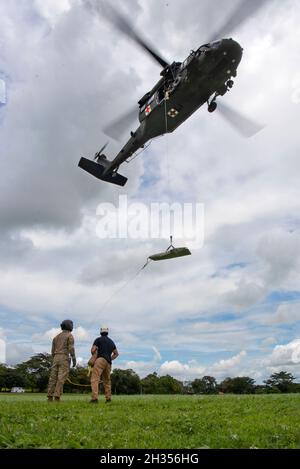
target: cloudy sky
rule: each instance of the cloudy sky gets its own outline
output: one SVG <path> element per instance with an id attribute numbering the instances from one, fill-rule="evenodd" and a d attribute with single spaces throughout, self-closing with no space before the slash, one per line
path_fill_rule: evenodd
<path id="1" fill-rule="evenodd" d="M 129 165 L 125 164 L 120 172 L 129 178 L 127 185 L 121 188 L 98 181 L 77 167 L 79 157 L 93 155 L 107 140 L 101 129 L 141 98 L 159 79 L 160 67 L 101 17 L 90 11 L 85 0 L 0 0 L 0 224 L 0 338 L 6 342 L 7 362 L 11 364 L 24 360 L 34 353 L 50 350 L 50 342 L 62 319 L 69 317 L 74 320 L 77 354 L 84 361 L 88 360 L 90 344 L 97 335 L 101 324 L 107 324 L 120 352 L 117 367 L 132 368 L 142 376 L 153 371 L 186 379 L 212 374 L 220 379 L 226 376 L 248 375 L 260 382 L 273 371 L 285 369 L 300 378 L 300 216 L 299 153 L 300 81 L 299 57 L 300 35 L 300 6 L 298 0 L 272 1 L 232 35 L 245 49 L 233 91 L 223 98 L 228 104 L 267 125 L 263 131 L 251 139 L 243 139 L 216 113 L 210 115 L 203 107 L 171 135 L 157 140 Z M 205 208 L 204 246 L 185 258 L 151 264 L 134 279 L 135 274 L 149 255 L 167 248 L 169 239 L 100 239 L 97 235 L 100 202 L 118 205 L 119 195 L 127 195 L 129 202 L 156 202 L 203 203 Z M 239 2 L 233 0 L 115 0 L 115 4 L 168 60 L 183 61 L 191 50 L 205 43 Z M 121 143 L 111 141 L 107 151 L 108 158 L 114 156 L 126 140 L 126 134 Z"/>

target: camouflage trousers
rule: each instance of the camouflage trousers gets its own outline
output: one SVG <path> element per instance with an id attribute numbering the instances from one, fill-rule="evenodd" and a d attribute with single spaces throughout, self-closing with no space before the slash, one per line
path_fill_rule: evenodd
<path id="1" fill-rule="evenodd" d="M 69 358 L 62 354 L 54 356 L 53 365 L 51 369 L 49 380 L 48 389 L 48 397 L 60 397 L 63 392 L 63 387 L 66 380 L 68 378 L 70 366 L 70 362 Z"/>
<path id="2" fill-rule="evenodd" d="M 104 358 L 100 357 L 101 358 L 97 358 L 92 370 L 91 381 L 92 395 L 92 399 L 94 400 L 98 399 L 99 387 L 100 378 L 102 377 L 106 399 L 111 399 L 111 380 L 110 376 L 111 370 L 111 365 Z"/>

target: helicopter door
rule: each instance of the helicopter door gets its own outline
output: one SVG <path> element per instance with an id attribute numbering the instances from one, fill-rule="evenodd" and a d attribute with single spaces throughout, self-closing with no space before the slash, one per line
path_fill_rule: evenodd
<path id="1" fill-rule="evenodd" d="M 165 93 L 164 86 L 162 87 L 156 92 L 155 99 L 157 104 L 159 104 L 163 101 L 165 97 Z"/>

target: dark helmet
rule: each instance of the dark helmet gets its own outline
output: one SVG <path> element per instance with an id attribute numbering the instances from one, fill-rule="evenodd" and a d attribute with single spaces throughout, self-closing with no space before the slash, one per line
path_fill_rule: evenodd
<path id="1" fill-rule="evenodd" d="M 68 319 L 66 320 L 64 320 L 61 324 L 61 326 L 60 324 L 62 330 L 72 331 L 73 329 L 73 321 Z"/>

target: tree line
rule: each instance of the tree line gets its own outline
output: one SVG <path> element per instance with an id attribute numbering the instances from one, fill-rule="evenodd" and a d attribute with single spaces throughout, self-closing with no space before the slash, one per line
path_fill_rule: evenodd
<path id="1" fill-rule="evenodd" d="M 285 371 L 274 373 L 259 386 L 252 377 L 228 377 L 219 383 L 213 376 L 206 376 L 186 382 L 180 381 L 169 375 L 160 376 L 156 373 L 152 373 L 141 379 L 138 374 L 131 369 L 124 370 L 116 368 L 111 374 L 112 386 L 112 393 L 117 394 L 209 394 L 251 394 L 274 393 L 300 393 L 300 383 L 296 383 L 293 375 Z M 40 353 L 33 356 L 28 360 L 12 367 L 0 363 L 0 391 L 6 392 L 15 387 L 19 387 L 31 392 L 45 392 L 47 388 L 50 369 L 52 365 L 52 357 L 48 354 Z M 78 366 L 70 370 L 69 381 L 67 381 L 64 388 L 65 392 L 89 392 L 89 386 L 88 367 Z"/>

